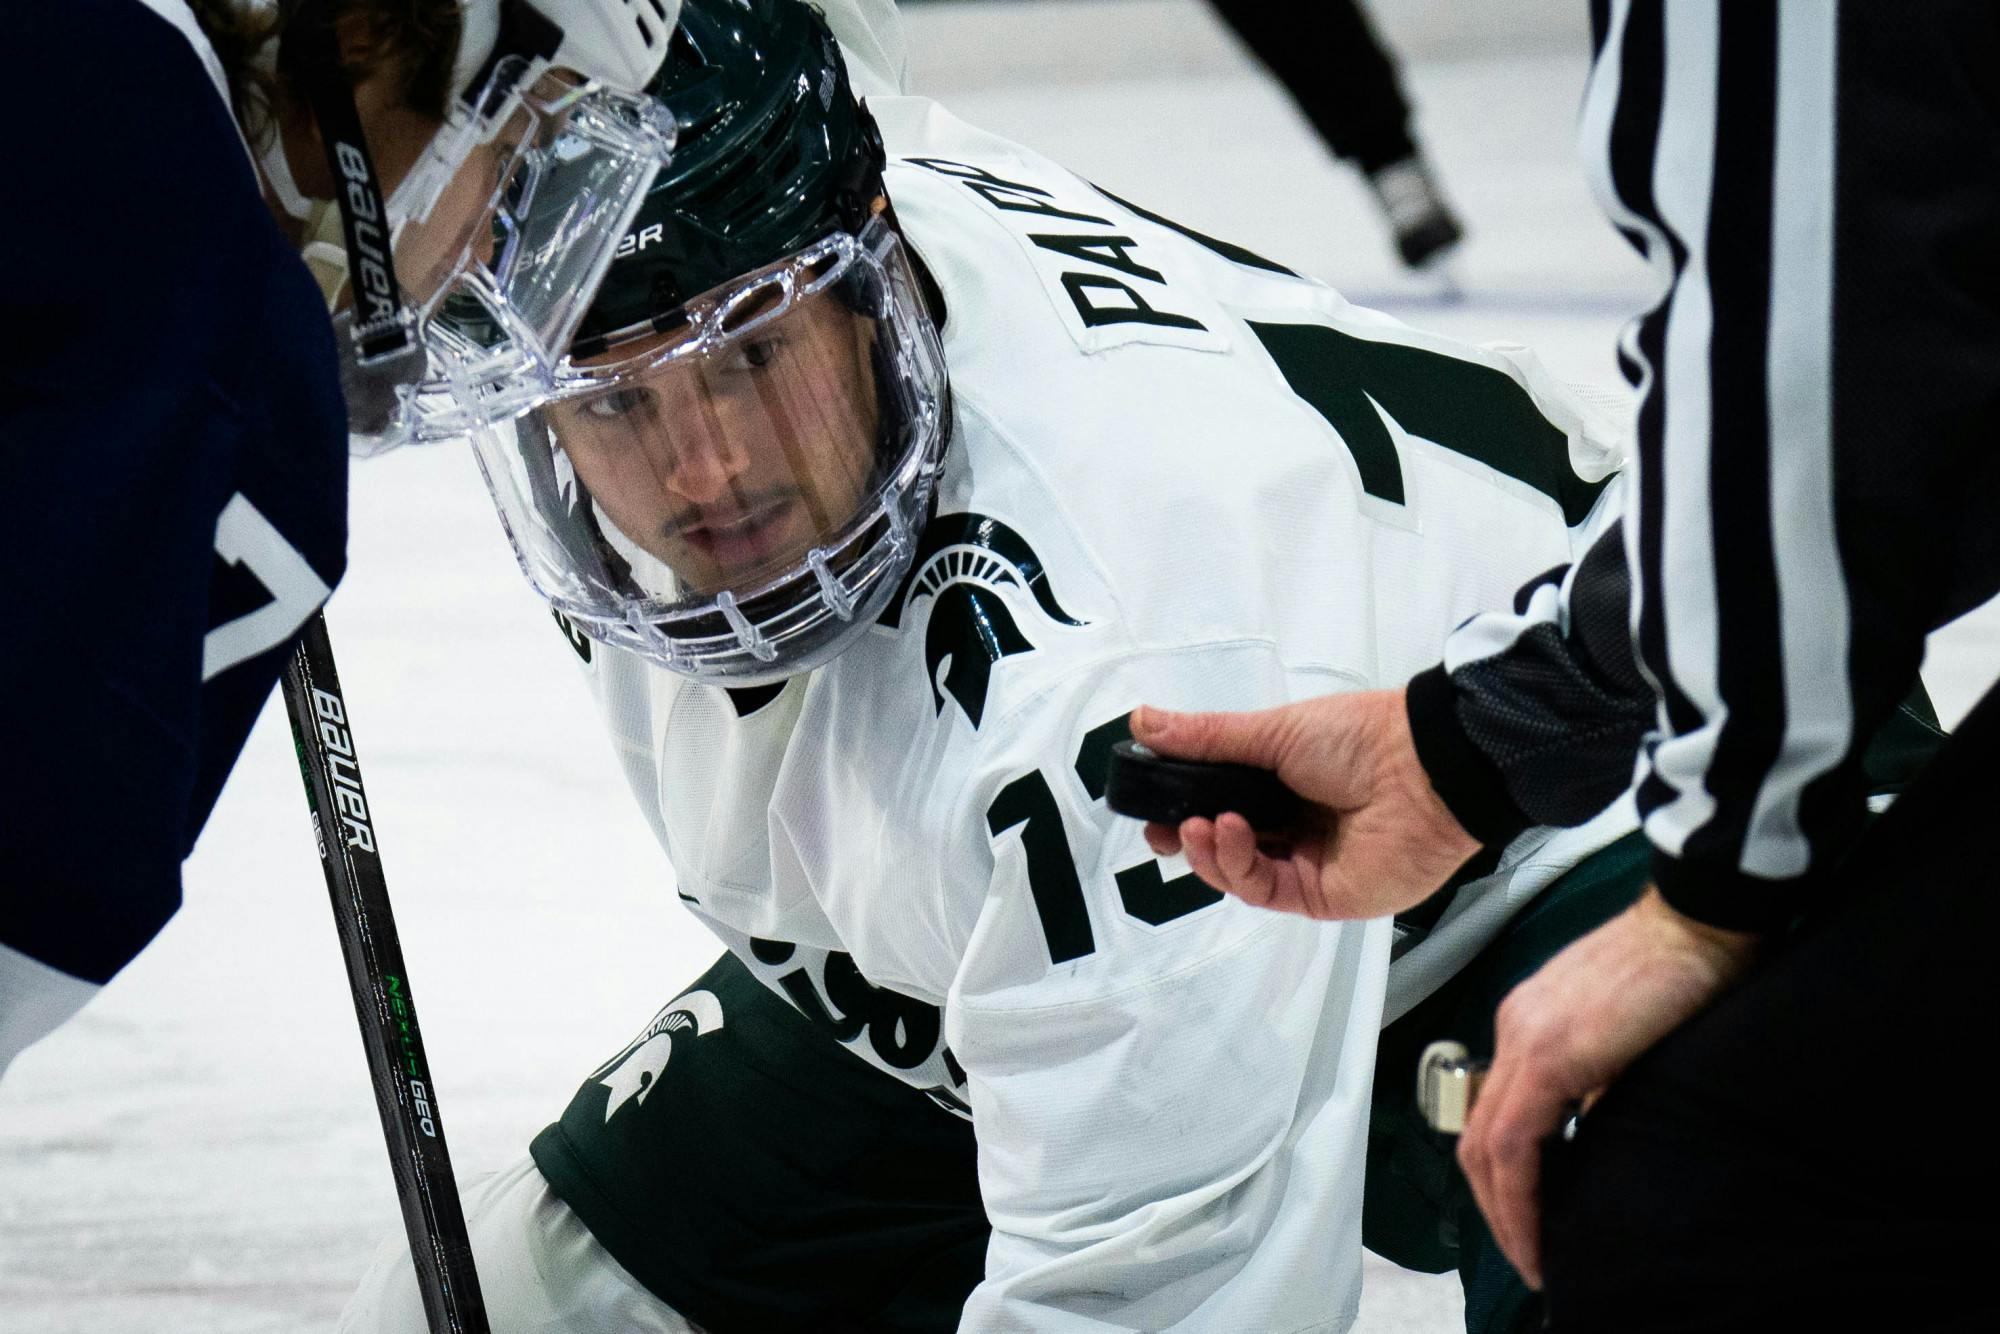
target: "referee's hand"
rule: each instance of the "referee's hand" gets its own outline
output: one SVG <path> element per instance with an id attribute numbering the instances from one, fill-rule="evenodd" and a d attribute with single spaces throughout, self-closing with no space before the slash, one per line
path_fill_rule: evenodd
<path id="1" fill-rule="evenodd" d="M 1531 1288 L 1541 1288 L 1540 1176 L 1541 1148 L 1573 1103 L 1588 1103 L 1644 1052 L 1706 1005 L 1750 964 L 1759 938 L 1707 926 L 1678 914 L 1651 888 L 1633 907 L 1563 949 L 1504 998 L 1495 1020 L 1495 1053 L 1458 1144 L 1458 1159 L 1499 1246 Z"/>
<path id="2" fill-rule="evenodd" d="M 1479 846 L 1438 798 L 1418 760 L 1409 729 L 1403 689 L 1337 694 L 1258 712 L 1182 714 L 1142 706 L 1130 719 L 1134 739 L 1167 757 L 1236 763 L 1269 769 L 1309 803 L 1309 817 L 1284 854 L 1273 856 L 1259 849 L 1257 834 L 1243 816 L 1228 812 L 1213 821 L 1195 817 L 1175 826 L 1148 824 L 1146 840 L 1158 856 L 1184 851 L 1193 870 L 1208 884 L 1252 904 L 1320 919 L 1367 919 L 1391 915 L 1427 899 Z"/>

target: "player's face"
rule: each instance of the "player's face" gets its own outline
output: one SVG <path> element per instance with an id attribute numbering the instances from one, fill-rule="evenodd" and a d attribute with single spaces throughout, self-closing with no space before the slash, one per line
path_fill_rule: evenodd
<path id="1" fill-rule="evenodd" d="M 705 355 L 670 364 L 588 398 L 553 405 L 546 411 L 557 438 L 590 496 L 622 533 L 671 568 L 692 593 L 736 587 L 798 560 L 852 520 L 869 491 L 875 462 L 878 410 L 870 357 L 875 328 L 829 297 L 818 297 Z"/>
<path id="2" fill-rule="evenodd" d="M 385 197 L 392 194 L 410 172 L 425 149 L 444 124 L 443 120 L 409 105 L 397 77 L 390 71 L 379 71 L 357 82 L 354 88 L 355 108 Z"/>

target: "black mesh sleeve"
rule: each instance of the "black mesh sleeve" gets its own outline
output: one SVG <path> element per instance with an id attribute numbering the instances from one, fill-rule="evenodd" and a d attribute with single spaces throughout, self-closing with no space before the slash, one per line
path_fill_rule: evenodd
<path id="1" fill-rule="evenodd" d="M 1471 833 L 1490 843 L 1532 824 L 1572 826 L 1593 817 L 1625 790 L 1633 776 L 1635 755 L 1655 716 L 1655 696 L 1637 667 L 1630 636 L 1630 586 L 1621 521 L 1605 530 L 1577 564 L 1542 575 L 1521 591 L 1515 613 L 1479 618 L 1460 629 L 1454 643 L 1464 644 L 1471 630 L 1497 650 L 1423 675 L 1410 684 L 1408 708 L 1418 752 L 1439 794 Z"/>

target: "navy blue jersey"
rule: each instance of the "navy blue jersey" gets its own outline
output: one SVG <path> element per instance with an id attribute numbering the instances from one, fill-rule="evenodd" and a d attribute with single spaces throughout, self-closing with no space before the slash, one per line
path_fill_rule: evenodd
<path id="1" fill-rule="evenodd" d="M 231 115 L 186 35 L 135 0 L 67 0 L 63 5 L 9 5 L 0 19 L 0 43 L 34 57 L 18 61 L 9 84 L 35 114 L 33 128 L 11 140 L 0 220 L 0 310 L 7 353 L 0 360 L 0 736 L 6 800 L 0 812 L 0 946 L 86 982 L 106 981 L 158 931 L 180 902 L 180 870 L 301 627 L 343 572 L 347 434 L 332 332 L 317 287 L 269 214 Z"/>

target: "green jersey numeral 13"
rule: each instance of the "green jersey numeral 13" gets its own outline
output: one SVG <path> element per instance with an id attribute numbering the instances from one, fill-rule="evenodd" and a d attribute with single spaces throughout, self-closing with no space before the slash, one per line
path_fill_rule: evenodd
<path id="1" fill-rule="evenodd" d="M 1052 966 L 1091 955 L 1097 949 L 1083 888 L 1060 809 L 1048 777 L 1039 769 L 1011 781 L 996 795 L 985 816 L 995 842 L 1019 828 L 1033 898 Z M 1123 911 L 1132 919 L 1157 927 L 1220 901 L 1223 896 L 1190 873 L 1168 880 L 1162 875 L 1158 861 L 1149 856 L 1113 874 Z M 1130 736 L 1129 715 L 1122 715 L 1086 733 L 1069 774 L 1056 781 L 1078 781 L 1093 803 L 1102 801 L 1106 766 L 1112 744 Z"/>

